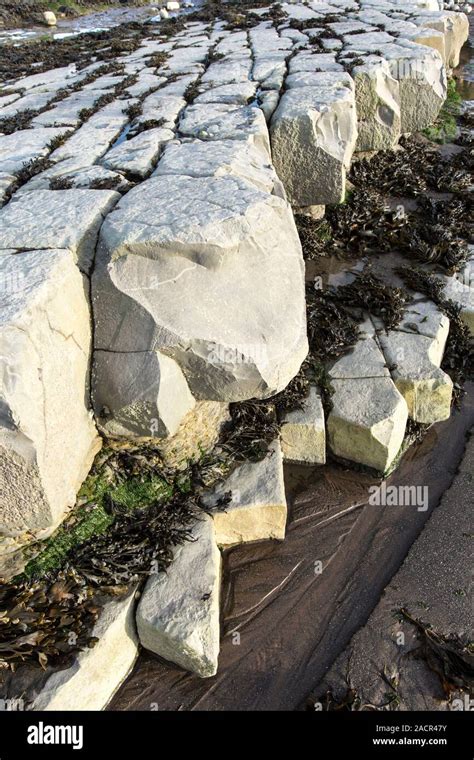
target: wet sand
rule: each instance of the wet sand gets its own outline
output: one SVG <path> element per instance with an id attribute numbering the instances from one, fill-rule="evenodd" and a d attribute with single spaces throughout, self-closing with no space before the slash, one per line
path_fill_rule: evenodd
<path id="1" fill-rule="evenodd" d="M 442 495 L 451 483 L 464 450 L 466 434 L 474 422 L 474 385 L 470 383 L 460 412 L 453 414 L 450 420 L 431 427 L 423 441 L 407 450 L 399 468 L 388 480 L 389 485 L 429 486 L 429 509 L 424 513 L 414 507 L 376 507 L 368 504 L 368 487 L 378 482 L 364 474 L 333 465 L 317 468 L 288 468 L 287 479 L 290 515 L 287 537 L 283 543 L 267 542 L 235 548 L 226 553 L 223 589 L 223 634 L 219 672 L 215 678 L 201 680 L 143 651 L 133 672 L 108 706 L 112 710 L 209 710 L 294 710 L 303 707 L 307 697 L 358 629 L 364 624 Z M 315 573 L 316 561 L 323 563 L 323 573 Z"/>

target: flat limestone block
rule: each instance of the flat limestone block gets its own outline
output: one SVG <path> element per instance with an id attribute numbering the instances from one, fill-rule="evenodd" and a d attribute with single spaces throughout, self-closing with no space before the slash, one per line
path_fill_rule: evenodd
<path id="1" fill-rule="evenodd" d="M 238 177 L 254 185 L 259 189 L 285 198 L 284 189 L 270 161 L 251 141 L 237 140 L 207 141 L 193 140 L 181 143 L 177 141 L 167 145 L 156 169 L 152 176 L 173 175 L 181 175 L 195 177 L 218 177 L 228 175 Z"/>
<path id="2" fill-rule="evenodd" d="M 362 464 L 384 473 L 391 465 L 398 453 L 403 441 L 408 415 L 406 402 L 390 378 L 379 377 L 375 378 L 343 379 L 330 381 L 335 393 L 331 398 L 333 406 L 327 422 L 328 443 L 333 453 L 342 458 Z"/>
<path id="3" fill-rule="evenodd" d="M 217 488 L 214 495 L 218 497 L 228 492 L 232 494 L 231 502 L 226 506 L 225 511 L 213 512 L 216 540 L 219 546 L 225 547 L 248 542 L 269 539 L 284 539 L 286 526 L 287 508 L 284 484 L 282 448 L 279 442 L 275 441 L 269 448 L 268 454 L 261 461 L 241 464 L 224 483 Z"/>
<path id="4" fill-rule="evenodd" d="M 84 650 L 78 654 L 72 667 L 52 674 L 30 708 L 35 711 L 95 711 L 104 709 L 115 692 L 130 672 L 138 654 L 138 643 L 134 620 L 135 594 L 131 593 L 124 599 L 111 601 L 105 605 L 90 635 L 99 639 L 93 648 Z"/>
<path id="5" fill-rule="evenodd" d="M 337 359 L 329 370 L 331 379 L 352 379 L 359 378 L 390 377 L 389 372 L 386 366 L 386 361 L 375 339 L 369 335 L 359 339 L 352 349 Z"/>
<path id="6" fill-rule="evenodd" d="M 94 190 L 72 189 L 62 191 L 40 190 L 14 197 L 11 202 L 0 211 L 0 244 L 3 249 L 13 248 L 17 250 L 53 249 L 57 248 L 68 249 L 73 253 L 75 260 L 82 271 L 88 272 L 92 264 L 98 233 L 105 217 L 120 197 L 117 192 L 106 190 Z"/>
<path id="7" fill-rule="evenodd" d="M 231 84 L 223 85 L 207 90 L 194 100 L 195 103 L 218 103 L 240 105 L 246 105 L 255 97 L 256 87 L 256 83 L 248 81 Z"/>
<path id="8" fill-rule="evenodd" d="M 450 415 L 453 384 L 449 376 L 439 368 L 443 351 L 439 349 L 439 345 L 436 339 L 412 333 L 412 334 L 401 331 L 391 331 L 387 334 L 380 333 L 380 342 L 386 358 L 391 368 L 392 378 L 407 403 L 409 416 L 417 422 L 429 424 L 448 419 Z"/>
<path id="9" fill-rule="evenodd" d="M 128 104 L 133 103 L 133 99 L 128 101 L 115 101 L 102 108 L 94 114 L 63 144 L 52 153 L 50 157 L 53 162 L 74 159 L 81 162 L 81 166 L 92 165 L 104 154 L 112 143 L 120 134 L 129 119 L 124 112 Z"/>
<path id="10" fill-rule="evenodd" d="M 156 574 L 149 577 L 138 606 L 136 617 L 139 639 L 143 647 L 201 677 L 212 677 L 217 671 L 220 640 L 219 608 L 221 573 L 221 556 L 216 543 L 213 519 L 204 513 L 201 520 L 197 521 L 193 529 L 193 540 L 176 547 L 172 563 L 166 572 Z"/>
<path id="11" fill-rule="evenodd" d="M 75 503 L 77 490 L 88 472 L 100 444 L 87 403 L 91 333 L 88 285 L 75 264 L 71 252 L 66 250 L 49 250 L 24 253 L 0 252 L 0 425 L 0 520 L 2 532 L 14 536 L 29 531 L 36 536 L 57 526 L 68 508 Z"/>
<path id="12" fill-rule="evenodd" d="M 201 103 L 187 107 L 178 129 L 182 135 L 198 138 L 202 140 L 215 140 L 219 141 L 228 139 L 241 140 L 251 139 L 257 147 L 269 156 L 271 155 L 268 132 L 264 116 L 260 109 L 252 106 L 235 106 L 218 103 L 218 104 L 211 103 L 207 104 Z"/>
<path id="13" fill-rule="evenodd" d="M 107 152 L 101 160 L 101 164 L 110 169 L 124 172 L 142 179 L 146 177 L 152 170 L 164 145 L 174 137 L 174 133 L 169 129 L 158 128 L 147 130 L 130 139 L 124 141 Z"/>
<path id="14" fill-rule="evenodd" d="M 303 408 L 292 411 L 286 414 L 282 422 L 280 438 L 283 456 L 285 461 L 307 464 L 325 464 L 326 458 L 326 437 L 324 411 L 320 395 L 316 386 L 311 386 L 308 397 L 304 402 Z"/>
<path id="15" fill-rule="evenodd" d="M 41 127 L 33 129 L 26 129 L 18 131 L 8 135 L 0 135 L 0 173 L 9 174 L 14 174 L 21 170 L 25 163 L 47 155 L 49 151 L 48 145 L 55 138 L 65 133 L 66 129 L 60 129 Z"/>

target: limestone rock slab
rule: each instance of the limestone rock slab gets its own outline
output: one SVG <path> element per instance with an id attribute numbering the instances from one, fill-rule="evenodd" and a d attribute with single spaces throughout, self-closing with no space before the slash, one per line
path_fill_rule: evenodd
<path id="1" fill-rule="evenodd" d="M 339 203 L 344 199 L 346 175 L 357 139 L 357 123 L 354 91 L 350 87 L 324 86 L 304 86 L 291 89 L 285 92 L 271 120 L 271 135 L 273 162 L 278 175 L 282 181 L 291 203 L 297 206 L 321 205 Z"/>
<path id="2" fill-rule="evenodd" d="M 74 262 L 72 252 L 65 250 L 47 250 L 16 253 L 0 252 L 0 379 L 0 507 L 2 530 L 9 535 L 18 535 L 29 530 L 35 535 L 53 528 L 59 523 L 67 508 L 74 504 L 77 491 L 88 471 L 94 455 L 100 446 L 88 406 L 87 394 L 91 332 L 87 284 Z"/>
<path id="3" fill-rule="evenodd" d="M 342 458 L 368 466 L 380 472 L 385 472 L 393 462 L 398 453 L 403 441 L 408 414 L 406 402 L 389 377 L 345 379 L 330 381 L 335 393 L 331 399 L 333 406 L 328 418 L 327 425 L 328 442 L 334 454 Z"/>
<path id="4" fill-rule="evenodd" d="M 89 271 L 93 260 L 98 233 L 104 218 L 120 197 L 117 192 L 106 190 L 89 190 L 73 189 L 59 192 L 48 190 L 39 190 L 14 197 L 11 202 L 0 210 L 0 240 L 3 249 L 27 250 L 61 248 L 71 250 L 80 269 L 85 272 Z"/>
<path id="5" fill-rule="evenodd" d="M 356 146 L 356 151 L 388 150 L 393 148 L 397 144 L 401 134 L 401 121 L 399 83 L 392 75 L 388 64 L 385 59 L 369 56 L 363 66 L 355 66 L 352 73 L 355 83 L 355 93 L 358 123 L 358 136 Z"/>
<path id="6" fill-rule="evenodd" d="M 258 107 L 242 106 L 237 107 L 224 104 L 206 104 L 200 103 L 187 108 L 180 122 L 179 130 L 182 135 L 207 140 L 247 140 L 252 139 L 255 145 L 270 156 L 270 145 L 267 126 L 263 114 Z"/>
<path id="7" fill-rule="evenodd" d="M 405 399 L 410 417 L 419 423 L 430 424 L 447 419 L 450 415 L 453 384 L 449 376 L 438 367 L 442 356 L 436 339 L 400 331 L 391 331 L 387 334 L 380 334 L 380 342 L 386 358 L 391 366 L 392 377 L 398 389 Z"/>
<path id="8" fill-rule="evenodd" d="M 109 150 L 101 160 L 102 165 L 112 170 L 121 171 L 133 176 L 143 179 L 151 172 L 165 143 L 173 139 L 174 133 L 169 129 L 158 128 L 145 131 L 130 139 L 122 142 Z"/>
<path id="9" fill-rule="evenodd" d="M 287 509 L 283 473 L 283 461 L 281 444 L 276 440 L 269 448 L 267 455 L 260 462 L 246 462 L 237 467 L 227 480 L 215 490 L 214 497 L 219 497 L 226 493 L 231 493 L 231 500 L 224 511 L 217 511 L 213 513 L 216 541 L 219 546 L 225 547 L 248 542 L 270 539 L 283 539 L 285 535 Z"/>
<path id="10" fill-rule="evenodd" d="M 22 168 L 25 163 L 46 156 L 49 152 L 49 145 L 53 139 L 65 133 L 65 129 L 45 128 L 40 128 L 20 130 L 9 135 L 0 135 L 0 172 L 7 174 L 15 174 Z"/>
<path id="11" fill-rule="evenodd" d="M 95 321 L 95 346 L 98 350 L 128 352 L 160 350 L 175 359 L 184 372 L 193 395 L 199 399 L 227 401 L 270 396 L 284 388 L 298 370 L 307 352 L 302 253 L 291 211 L 286 201 L 233 177 L 204 177 L 163 176 L 152 178 L 130 191 L 106 219 L 102 227 L 92 284 Z M 180 197 L 180 204 L 169 204 L 169 198 Z"/>
<path id="12" fill-rule="evenodd" d="M 172 563 L 167 571 L 150 576 L 143 592 L 137 611 L 137 629 L 142 646 L 160 656 L 201 677 L 208 677 L 216 675 L 220 642 L 219 607 L 221 572 L 221 556 L 216 544 L 213 519 L 205 514 L 193 527 L 193 539 L 176 548 Z"/>
<path id="13" fill-rule="evenodd" d="M 284 460 L 301 464 L 324 464 L 326 460 L 326 436 L 324 412 L 320 394 L 315 386 L 311 386 L 308 397 L 303 403 L 303 408 L 292 411 L 286 414 L 282 422 L 280 438 Z"/>
<path id="14" fill-rule="evenodd" d="M 209 141 L 194 140 L 187 142 L 174 142 L 167 145 L 156 169 L 153 176 L 172 175 L 184 175 L 194 177 L 217 177 L 231 175 L 242 179 L 269 193 L 284 197 L 284 189 L 270 161 L 251 141 L 235 140 Z"/>

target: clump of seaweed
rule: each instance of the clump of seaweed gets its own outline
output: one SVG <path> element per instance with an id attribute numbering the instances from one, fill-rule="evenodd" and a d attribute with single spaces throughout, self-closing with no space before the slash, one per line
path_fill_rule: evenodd
<path id="1" fill-rule="evenodd" d="M 279 425 L 275 405 L 270 401 L 255 399 L 247 401 L 232 403 L 229 408 L 230 416 L 230 422 L 224 428 L 220 446 L 227 456 L 234 462 L 251 461 L 257 461 L 263 458 L 267 452 L 270 444 L 279 435 Z"/>
<path id="2" fill-rule="evenodd" d="M 403 617 L 417 629 L 420 644 L 417 654 L 424 659 L 430 669 L 438 675 L 443 689 L 447 696 L 457 689 L 471 690 L 474 679 L 474 653 L 472 645 L 464 643 L 455 635 L 446 636 L 436 631 L 429 625 L 413 617 L 406 609 L 402 608 L 400 611 Z"/>
<path id="3" fill-rule="evenodd" d="M 388 286 L 372 273 L 362 273 L 357 276 L 354 281 L 337 289 L 337 295 L 338 301 L 348 307 L 360 309 L 381 318 L 387 329 L 393 329 L 399 324 L 403 316 L 406 305 L 411 299 L 408 293 L 399 288 Z"/>
<path id="4" fill-rule="evenodd" d="M 420 268 L 421 267 L 402 267 L 395 269 L 396 273 L 402 278 L 407 286 L 415 292 L 421 292 L 431 300 L 438 304 L 444 300 L 444 286 L 441 280 L 431 272 Z"/>
<path id="5" fill-rule="evenodd" d="M 469 171 L 461 166 L 454 169 L 451 161 L 440 156 L 436 146 L 414 136 L 401 138 L 399 150 L 393 151 L 380 151 L 375 158 L 369 158 L 356 162 L 351 169 L 350 179 L 355 185 L 377 187 L 380 193 L 401 197 L 416 197 L 430 190 L 442 192 L 461 192 L 471 184 L 472 178 Z"/>
<path id="6" fill-rule="evenodd" d="M 307 309 L 308 337 L 311 357 L 319 362 L 323 362 L 337 358 L 354 346 L 359 336 L 358 322 L 338 301 L 333 294 L 308 287 L 306 295 L 307 299 Z"/>
<path id="7" fill-rule="evenodd" d="M 101 108 L 104 106 L 113 102 L 116 96 L 115 91 L 111 91 L 113 92 L 106 93 L 100 96 L 94 104 L 93 106 L 84 108 L 78 113 L 78 118 L 81 123 L 87 120 Z"/>
<path id="8" fill-rule="evenodd" d="M 168 58 L 168 53 L 162 51 L 157 53 L 152 54 L 145 59 L 145 66 L 153 68 L 161 68 L 166 62 Z"/>
<path id="9" fill-rule="evenodd" d="M 316 220 L 309 216 L 302 214 L 296 214 L 295 219 L 305 259 L 310 260 L 323 255 L 327 255 L 326 248 L 332 234 L 330 226 L 327 220 Z"/>
<path id="10" fill-rule="evenodd" d="M 49 181 L 49 190 L 65 190 L 73 188 L 74 186 L 73 180 L 67 176 L 60 176 L 56 177 L 52 177 Z"/>
<path id="11" fill-rule="evenodd" d="M 186 89 L 184 93 L 184 98 L 188 104 L 192 104 L 195 99 L 200 93 L 199 82 L 195 81 L 189 84 Z"/>

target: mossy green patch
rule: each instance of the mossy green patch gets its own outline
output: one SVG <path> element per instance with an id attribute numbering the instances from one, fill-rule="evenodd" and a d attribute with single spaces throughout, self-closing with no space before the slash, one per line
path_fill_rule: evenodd
<path id="1" fill-rule="evenodd" d="M 75 547 L 105 532 L 114 523 L 114 517 L 106 508 L 106 499 L 110 499 L 115 503 L 130 511 L 143 508 L 159 501 L 171 498 L 174 487 L 161 478 L 153 475 L 131 477 L 118 485 L 111 486 L 101 474 L 92 474 L 85 481 L 79 493 L 79 502 L 86 502 L 83 506 L 79 506 L 63 524 L 43 544 L 43 550 L 25 566 L 24 575 L 29 578 L 39 578 L 63 565 L 69 552 Z"/>
<path id="2" fill-rule="evenodd" d="M 447 97 L 434 124 L 426 128 L 423 133 L 427 138 L 436 143 L 443 144 L 451 141 L 455 139 L 457 135 L 457 119 L 460 113 L 461 97 L 457 91 L 456 82 L 454 79 L 448 79 Z"/>

